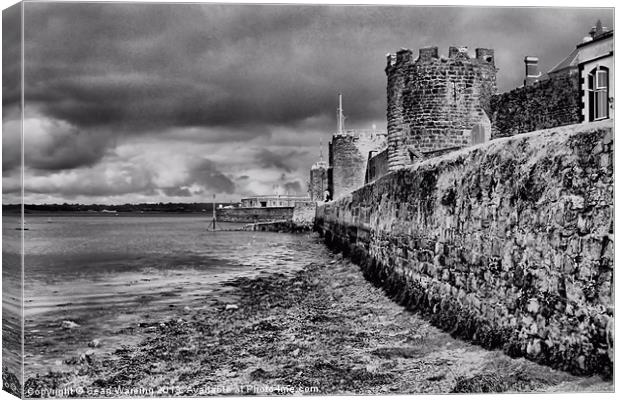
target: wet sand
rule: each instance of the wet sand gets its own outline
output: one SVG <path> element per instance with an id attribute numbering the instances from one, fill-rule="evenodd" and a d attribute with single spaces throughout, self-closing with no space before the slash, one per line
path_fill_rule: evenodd
<path id="1" fill-rule="evenodd" d="M 56 390 L 55 394 L 85 397 L 120 396 L 240 394 L 356 394 L 547 391 L 613 391 L 613 383 L 597 377 L 578 377 L 521 359 L 512 359 L 499 351 L 492 351 L 458 340 L 430 325 L 428 321 L 389 300 L 382 291 L 365 280 L 357 266 L 337 256 L 327 264 L 311 264 L 293 274 L 263 273 L 253 278 L 240 278 L 229 281 L 226 287 L 209 293 L 202 300 L 202 307 L 172 307 L 168 319 L 159 321 L 129 320 L 122 322 L 115 334 L 129 339 L 123 345 L 103 339 L 101 345 L 77 354 L 66 354 L 53 371 L 28 379 L 25 383 L 25 395 L 31 397 L 46 396 L 46 390 Z"/>

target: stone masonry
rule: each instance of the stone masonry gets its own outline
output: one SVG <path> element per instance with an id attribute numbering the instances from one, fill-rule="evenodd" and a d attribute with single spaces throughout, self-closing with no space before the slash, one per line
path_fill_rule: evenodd
<path id="1" fill-rule="evenodd" d="M 425 153 L 446 149 L 457 149 L 471 144 L 471 130 L 475 124 L 487 120 L 490 112 L 490 97 L 496 93 L 496 72 L 493 49 L 476 48 L 476 58 L 470 58 L 466 47 L 450 47 L 448 57 L 439 56 L 438 47 L 420 48 L 418 58 L 414 60 L 411 50 L 404 49 L 394 54 L 389 54 L 386 70 L 387 86 L 388 162 L 391 171 L 413 163 L 417 160 L 426 158 Z"/>
<path id="2" fill-rule="evenodd" d="M 372 155 L 368 161 L 366 175 L 365 183 L 371 182 L 388 173 L 389 172 L 388 165 L 388 153 L 387 148 L 382 151 Z"/>
<path id="3" fill-rule="evenodd" d="M 254 223 L 276 221 L 282 220 L 289 221 L 292 219 L 294 207 L 263 207 L 243 208 L 239 207 L 230 209 L 222 208 L 216 209 L 217 215 L 217 221 L 222 222 L 249 223 Z"/>
<path id="4" fill-rule="evenodd" d="M 406 306 L 426 314 L 435 325 L 487 347 L 500 347 L 511 356 L 521 356 L 578 374 L 597 373 L 611 375 L 613 367 L 613 125 L 611 120 L 593 123 L 572 125 L 499 139 L 421 162 L 392 172 L 342 198 L 317 207 L 316 227 L 330 246 L 341 250 L 359 264 L 367 277 L 385 288 L 387 293 Z"/>
<path id="5" fill-rule="evenodd" d="M 316 209 L 317 202 L 313 201 L 299 201 L 295 203 L 292 219 L 293 230 L 311 230 L 313 226 Z"/>
<path id="6" fill-rule="evenodd" d="M 316 202 L 323 201 L 325 191 L 328 190 L 328 163 L 324 161 L 319 161 L 312 165 L 310 172 L 309 191 L 310 199 Z"/>
<path id="7" fill-rule="evenodd" d="M 579 75 L 575 74 L 563 74 L 495 96 L 491 97 L 491 106 L 492 138 L 504 137 L 527 132 L 554 127 L 579 123 L 582 118 L 581 94 L 580 90 Z"/>
<path id="8" fill-rule="evenodd" d="M 346 194 L 364 185 L 366 176 L 367 163 L 371 151 L 380 151 L 385 147 L 386 139 L 385 132 L 381 131 L 370 131 L 357 130 L 353 131 L 347 131 L 342 134 L 335 134 L 329 145 L 330 156 L 329 154 L 331 172 L 330 193 L 334 199 Z"/>

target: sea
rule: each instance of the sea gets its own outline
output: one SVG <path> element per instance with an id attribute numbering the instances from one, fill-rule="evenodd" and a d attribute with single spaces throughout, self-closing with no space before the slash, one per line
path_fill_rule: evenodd
<path id="1" fill-rule="evenodd" d="M 238 231 L 240 225 L 219 223 L 216 231 L 211 231 L 211 217 L 192 214 L 71 215 L 51 214 L 47 215 L 25 215 L 25 230 L 19 230 L 19 217 L 8 215 L 3 216 L 3 287 L 4 292 L 3 319 L 10 326 L 19 326 L 19 253 L 20 235 L 24 234 L 24 379 L 49 372 L 63 370 L 67 359 L 78 356 L 86 351 L 105 352 L 137 343 L 141 338 L 126 332 L 125 328 L 141 323 L 164 321 L 188 311 L 213 306 L 205 299 L 226 299 L 226 282 L 236 278 L 274 272 L 291 274 L 312 262 L 329 261 L 331 254 L 314 234 Z M 10 367 L 19 368 L 19 349 L 4 340 L 3 356 Z M 87 346 L 94 341 L 100 344 L 93 349 Z"/>

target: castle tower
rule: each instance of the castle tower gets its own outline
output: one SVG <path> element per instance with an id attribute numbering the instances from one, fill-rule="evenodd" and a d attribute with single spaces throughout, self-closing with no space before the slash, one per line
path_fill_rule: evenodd
<path id="1" fill-rule="evenodd" d="M 476 48 L 475 58 L 471 58 L 466 47 L 450 47 L 448 57 L 439 56 L 438 47 L 420 48 L 418 58 L 414 60 L 411 50 L 403 49 L 394 54 L 388 54 L 386 71 L 387 81 L 388 166 L 391 171 L 413 163 L 418 159 L 427 157 L 472 144 L 471 132 L 479 124 L 488 124 L 491 96 L 496 93 L 496 70 L 494 62 L 494 50 L 488 49 Z"/>
<path id="2" fill-rule="evenodd" d="M 311 201 L 323 201 L 325 197 L 325 191 L 328 190 L 328 166 L 327 162 L 321 160 L 312 165 L 310 172 L 309 194 Z"/>
<path id="3" fill-rule="evenodd" d="M 330 156 L 330 169 L 328 177 L 329 181 L 329 190 L 334 199 L 351 192 L 361 187 L 365 184 L 367 164 L 369 158 L 369 154 L 378 152 L 385 148 L 386 136 L 385 131 L 375 130 L 357 130 L 347 130 L 340 134 L 334 134 L 329 144 Z"/>

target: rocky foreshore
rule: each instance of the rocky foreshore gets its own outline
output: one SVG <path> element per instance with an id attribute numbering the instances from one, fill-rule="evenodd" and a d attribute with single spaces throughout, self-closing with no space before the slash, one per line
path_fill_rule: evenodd
<path id="1" fill-rule="evenodd" d="M 65 368 L 27 379 L 24 394 L 28 397 L 64 396 L 93 397 L 200 395 L 223 394 L 356 394 L 551 391 L 613 391 L 613 383 L 597 377 L 578 377 L 521 359 L 512 359 L 499 351 L 490 351 L 457 339 L 434 327 L 426 320 L 389 300 L 382 291 L 365 280 L 357 266 L 338 257 L 327 265 L 311 264 L 293 275 L 265 274 L 253 279 L 241 278 L 231 281 L 225 295 L 205 297 L 206 309 L 179 308 L 174 318 L 154 323 L 137 321 L 132 325 L 119 328 L 119 333 L 142 335 L 147 338 L 134 346 L 106 349 L 105 338 L 97 346 L 99 351 L 67 356 L 62 362 Z"/>

